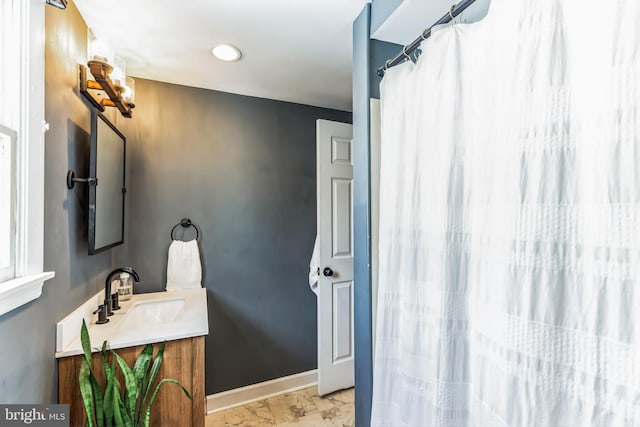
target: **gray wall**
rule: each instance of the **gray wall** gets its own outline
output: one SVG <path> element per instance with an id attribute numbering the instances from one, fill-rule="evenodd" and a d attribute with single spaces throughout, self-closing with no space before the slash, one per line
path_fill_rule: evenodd
<path id="1" fill-rule="evenodd" d="M 377 68 L 390 58 L 396 55 L 402 46 L 371 39 L 372 11 L 381 3 L 366 4 L 354 23 L 353 28 L 353 105 L 354 153 L 354 268 L 355 300 L 354 313 L 355 343 L 355 418 L 356 426 L 363 427 L 370 425 L 373 378 L 373 369 L 372 308 L 373 302 L 372 289 L 371 206 L 372 201 L 371 188 L 372 173 L 371 168 L 371 127 L 370 98 L 379 98 L 379 84 L 381 80 L 377 75 Z"/>
<path id="2" fill-rule="evenodd" d="M 369 97 L 379 99 L 380 97 L 380 85 L 382 78 L 378 76 L 377 72 L 379 68 L 383 66 L 386 61 L 395 57 L 398 53 L 402 51 L 403 46 L 396 44 L 373 39 L 369 39 L 370 47 L 369 81 L 370 91 Z"/>
<path id="3" fill-rule="evenodd" d="M 91 257 L 87 255 L 87 209 L 88 195 L 86 187 L 80 186 L 70 192 L 65 185 L 66 169 L 75 169 L 82 177 L 88 174 L 88 160 L 90 113 L 75 91 L 78 61 L 86 55 L 86 26 L 74 6 L 70 4 L 66 12 L 50 7 L 46 7 L 46 27 L 47 31 L 45 57 L 46 78 L 45 97 L 45 116 L 51 127 L 45 137 L 45 160 L 44 265 L 45 271 L 55 271 L 57 277 L 45 283 L 42 296 L 33 302 L 0 317 L 0 403 L 49 403 L 57 401 L 57 373 L 55 359 L 55 323 L 102 288 L 104 278 L 117 258 L 117 249 Z"/>
<path id="4" fill-rule="evenodd" d="M 373 35 L 387 20 L 393 13 L 402 3 L 405 0 L 372 0 L 371 5 L 371 15 L 370 34 Z"/>
<path id="5" fill-rule="evenodd" d="M 364 427 L 370 425 L 373 374 L 372 369 L 372 338 L 371 323 L 372 319 L 371 288 L 370 193 L 370 152 L 369 148 L 370 130 L 369 102 L 370 94 L 369 70 L 370 66 L 370 41 L 371 5 L 367 3 L 353 25 L 353 125 L 354 147 L 354 307 L 355 363 L 355 422 L 357 427 Z"/>
<path id="6" fill-rule="evenodd" d="M 315 121 L 320 118 L 346 122 L 352 121 L 350 113 L 137 79 L 135 116 L 123 129 L 128 138 L 129 180 L 129 226 L 128 261 L 143 277 L 137 292 L 164 290 L 166 278 L 166 262 L 171 228 L 183 217 L 190 217 L 200 229 L 205 286 L 208 290 L 210 333 L 206 341 L 206 390 L 209 394 L 313 369 L 317 367 L 316 299 L 308 287 L 308 267 L 316 229 L 316 190 Z"/>

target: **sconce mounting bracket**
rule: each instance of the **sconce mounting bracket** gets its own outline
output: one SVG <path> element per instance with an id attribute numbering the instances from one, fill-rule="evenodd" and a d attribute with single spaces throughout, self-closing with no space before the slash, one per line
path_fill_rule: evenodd
<path id="1" fill-rule="evenodd" d="M 94 177 L 82 178 L 77 178 L 73 170 L 68 170 L 66 178 L 67 189 L 73 189 L 76 182 L 85 183 L 88 185 L 92 185 L 97 186 L 98 182 L 98 179 Z"/>

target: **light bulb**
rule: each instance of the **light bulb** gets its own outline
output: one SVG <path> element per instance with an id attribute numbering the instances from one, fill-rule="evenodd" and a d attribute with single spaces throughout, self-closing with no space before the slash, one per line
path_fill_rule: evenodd
<path id="1" fill-rule="evenodd" d="M 229 62 L 236 61 L 240 59 L 242 55 L 239 49 L 231 45 L 227 44 L 216 44 L 212 49 L 212 54 L 217 58 L 223 61 Z"/>

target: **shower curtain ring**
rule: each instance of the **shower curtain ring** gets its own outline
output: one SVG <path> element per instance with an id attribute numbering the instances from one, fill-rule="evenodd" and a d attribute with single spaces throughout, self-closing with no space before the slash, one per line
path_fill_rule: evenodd
<path id="1" fill-rule="evenodd" d="M 402 50 L 403 55 L 405 56 L 406 60 L 410 61 L 411 59 L 411 58 L 407 53 L 406 51 L 407 47 L 408 46 L 404 46 Z"/>
<path id="2" fill-rule="evenodd" d="M 454 8 L 455 10 L 456 4 L 452 5 L 448 13 L 451 19 L 452 25 L 456 24 L 455 23 L 455 18 L 453 14 Z"/>

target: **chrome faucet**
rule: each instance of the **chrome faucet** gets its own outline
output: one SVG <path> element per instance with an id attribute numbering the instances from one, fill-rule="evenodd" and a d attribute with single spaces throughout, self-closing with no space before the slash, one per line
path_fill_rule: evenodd
<path id="1" fill-rule="evenodd" d="M 104 310 L 106 310 L 106 315 L 110 317 L 113 313 L 113 310 L 118 310 L 120 307 L 118 303 L 118 295 L 116 292 L 113 296 L 111 293 L 111 282 L 114 275 L 121 273 L 128 273 L 133 276 L 136 283 L 140 281 L 138 273 L 130 267 L 121 267 L 116 269 L 109 273 L 106 279 L 105 286 L 105 291 Z"/>

